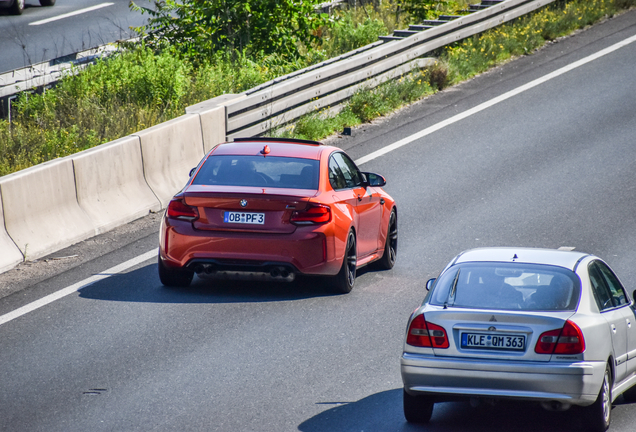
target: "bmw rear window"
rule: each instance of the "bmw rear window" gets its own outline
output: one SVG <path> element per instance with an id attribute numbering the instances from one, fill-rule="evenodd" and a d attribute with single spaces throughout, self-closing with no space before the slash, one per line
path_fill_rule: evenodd
<path id="1" fill-rule="evenodd" d="M 534 311 L 564 311 L 575 310 L 580 296 L 580 279 L 572 272 L 557 266 L 511 263 L 463 263 L 450 268 L 437 280 L 429 299 L 430 304 L 441 306 L 468 308 Z"/>
<path id="2" fill-rule="evenodd" d="M 204 185 L 245 186 L 264 188 L 318 189 L 319 175 L 319 161 L 310 159 L 268 156 L 220 155 L 218 156 L 210 156 L 205 162 L 193 180 L 191 184 Z"/>

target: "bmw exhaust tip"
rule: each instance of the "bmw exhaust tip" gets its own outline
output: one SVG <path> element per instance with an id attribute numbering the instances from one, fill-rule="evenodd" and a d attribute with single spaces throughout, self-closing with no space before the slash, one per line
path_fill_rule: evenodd
<path id="1" fill-rule="evenodd" d="M 216 273 L 216 269 L 214 265 L 209 265 L 205 267 L 205 273 L 209 275 L 210 274 Z"/>

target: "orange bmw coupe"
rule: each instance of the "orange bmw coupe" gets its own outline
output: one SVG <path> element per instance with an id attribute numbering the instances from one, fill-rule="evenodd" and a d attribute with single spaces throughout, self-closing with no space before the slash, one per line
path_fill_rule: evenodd
<path id="1" fill-rule="evenodd" d="M 358 268 L 374 262 L 380 269 L 391 269 L 396 261 L 398 234 L 398 214 L 394 200 L 381 188 L 387 183 L 381 175 L 361 171 L 342 149 L 311 141 L 277 138 L 242 138 L 219 145 L 210 151 L 192 172 L 187 184 L 170 202 L 161 223 L 158 267 L 160 280 L 166 286 L 189 286 L 195 273 L 202 276 L 215 274 L 240 275 L 267 280 L 293 280 L 296 275 L 313 275 L 327 277 L 336 292 L 347 293 L 353 288 Z"/>

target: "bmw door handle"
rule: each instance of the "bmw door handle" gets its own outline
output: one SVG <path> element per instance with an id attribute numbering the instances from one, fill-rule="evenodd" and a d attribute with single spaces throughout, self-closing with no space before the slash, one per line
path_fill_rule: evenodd
<path id="1" fill-rule="evenodd" d="M 630 328 L 631 328 L 631 321 L 628 319 L 626 319 L 627 327 Z"/>
<path id="2" fill-rule="evenodd" d="M 611 326 L 612 333 L 613 332 L 615 334 L 617 330 L 616 331 L 616 327 L 613 323 Z"/>
<path id="3" fill-rule="evenodd" d="M 362 199 L 361 195 L 358 194 L 357 197 L 358 201 L 361 201 Z"/>

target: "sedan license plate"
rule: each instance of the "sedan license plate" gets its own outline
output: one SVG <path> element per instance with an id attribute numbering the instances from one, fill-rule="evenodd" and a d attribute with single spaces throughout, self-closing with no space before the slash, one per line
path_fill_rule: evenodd
<path id="1" fill-rule="evenodd" d="M 525 350 L 525 335 L 499 335 L 475 333 L 461 333 L 461 347 L 468 349 L 487 349 L 502 350 L 521 351 Z"/>
<path id="2" fill-rule="evenodd" d="M 224 212 L 224 222 L 227 223 L 255 224 L 264 224 L 265 217 L 265 213 L 258 213 L 236 212 Z"/>

